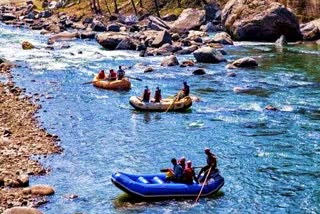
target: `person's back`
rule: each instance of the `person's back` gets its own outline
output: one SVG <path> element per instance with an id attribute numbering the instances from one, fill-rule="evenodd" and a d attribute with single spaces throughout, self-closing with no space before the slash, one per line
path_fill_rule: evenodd
<path id="1" fill-rule="evenodd" d="M 121 66 L 119 66 L 119 70 L 117 72 L 118 80 L 119 80 L 123 79 L 125 75 L 125 71 L 123 70 Z"/>
<path id="2" fill-rule="evenodd" d="M 174 171 L 174 181 L 177 182 L 181 182 L 182 180 L 183 175 L 183 171 L 182 167 L 178 164 L 176 164 L 173 169 Z"/>
<path id="3" fill-rule="evenodd" d="M 184 96 L 189 96 L 190 92 L 190 88 L 187 84 L 186 82 L 182 83 L 184 84 L 184 88 L 182 89 L 184 94 Z"/>
<path id="4" fill-rule="evenodd" d="M 151 93 L 147 86 L 146 85 L 143 95 L 143 102 L 149 102 L 150 98 L 150 95 Z"/>
<path id="5" fill-rule="evenodd" d="M 117 75 L 115 71 L 112 69 L 111 68 L 109 75 L 109 80 L 112 81 L 117 79 Z"/>
<path id="6" fill-rule="evenodd" d="M 159 87 L 157 87 L 155 93 L 155 98 L 154 96 L 155 101 L 153 102 L 160 102 L 162 98 L 161 93 L 161 89 L 160 91 Z"/>
<path id="7" fill-rule="evenodd" d="M 183 179 L 184 183 L 189 184 L 193 184 L 193 178 L 198 184 L 198 181 L 195 175 L 195 173 L 191 165 L 191 161 L 188 161 L 186 166 L 183 172 Z"/>
<path id="8" fill-rule="evenodd" d="M 98 79 L 104 79 L 105 77 L 105 75 L 104 70 L 100 70 L 99 74 L 98 75 Z"/>

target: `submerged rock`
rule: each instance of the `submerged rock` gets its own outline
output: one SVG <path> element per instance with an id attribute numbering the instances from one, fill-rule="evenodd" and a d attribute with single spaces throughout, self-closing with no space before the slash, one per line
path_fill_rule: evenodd
<path id="1" fill-rule="evenodd" d="M 22 44 L 22 49 L 25 50 L 31 50 L 31 49 L 35 48 L 35 46 L 29 42 L 27 41 L 23 41 Z"/>
<path id="2" fill-rule="evenodd" d="M 258 66 L 258 65 L 255 59 L 248 57 L 244 57 L 246 58 L 241 58 L 237 60 L 236 60 L 230 64 L 227 65 L 226 68 L 231 69 L 242 67 L 254 67 Z"/>

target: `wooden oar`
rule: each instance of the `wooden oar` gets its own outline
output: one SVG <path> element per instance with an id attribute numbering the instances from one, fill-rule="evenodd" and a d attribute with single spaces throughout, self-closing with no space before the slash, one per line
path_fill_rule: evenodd
<path id="1" fill-rule="evenodd" d="M 195 201 L 195 203 L 197 203 L 200 197 L 203 190 L 204 186 L 206 183 L 211 171 L 212 167 L 211 165 L 210 168 L 206 177 L 204 183 L 203 183 L 199 193 Z"/>
<path id="2" fill-rule="evenodd" d="M 166 113 L 170 110 L 172 106 L 179 97 L 180 94 L 182 90 L 180 90 L 175 98 L 169 106 L 167 110 L 164 112 Z"/>
<path id="3" fill-rule="evenodd" d="M 135 77 L 131 77 L 126 75 L 124 76 L 130 79 L 134 79 L 140 81 L 142 81 L 142 79 Z"/>

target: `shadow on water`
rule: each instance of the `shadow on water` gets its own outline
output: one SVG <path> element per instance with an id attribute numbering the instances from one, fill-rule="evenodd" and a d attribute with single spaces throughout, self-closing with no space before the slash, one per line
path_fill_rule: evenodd
<path id="1" fill-rule="evenodd" d="M 172 203 L 187 202 L 190 204 L 194 203 L 195 204 L 196 197 L 192 198 L 176 198 L 172 199 L 168 198 L 158 198 L 148 199 L 136 197 L 130 195 L 125 193 L 121 193 L 117 198 L 113 200 L 113 204 L 115 208 L 122 209 L 129 209 L 136 208 L 144 206 L 153 205 L 151 204 L 163 205 L 167 205 Z M 222 191 L 218 191 L 218 192 L 208 197 L 205 198 L 208 200 L 216 200 L 224 196 L 224 192 Z M 201 204 L 201 197 L 199 201 Z"/>

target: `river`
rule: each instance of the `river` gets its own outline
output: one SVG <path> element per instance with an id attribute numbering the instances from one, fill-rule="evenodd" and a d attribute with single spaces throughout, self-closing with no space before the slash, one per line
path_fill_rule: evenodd
<path id="1" fill-rule="evenodd" d="M 196 76 L 191 73 L 196 68 L 160 67 L 161 56 L 141 58 L 138 52 L 126 51 L 106 51 L 94 41 L 76 41 L 56 43 L 54 51 L 44 49 L 22 50 L 21 45 L 22 41 L 27 40 L 39 47 L 44 47 L 48 38 L 35 31 L 10 27 L 0 24 L 0 56 L 10 60 L 19 66 L 13 70 L 14 80 L 18 86 L 27 89 L 27 94 L 40 94 L 38 102 L 42 107 L 37 115 L 40 124 L 50 133 L 58 135 L 61 140 L 59 143 L 64 150 L 62 154 L 46 157 L 35 157 L 52 170 L 47 176 L 31 177 L 31 185 L 42 183 L 51 185 L 56 189 L 56 193 L 48 198 L 50 202 L 39 208 L 46 214 L 63 213 L 209 213 L 320 213 L 320 45 L 290 45 L 282 50 L 276 49 L 273 44 L 241 42 L 225 48 L 227 60 L 232 60 L 247 56 L 255 58 L 260 66 L 255 69 L 236 69 L 236 77 L 227 77 L 226 63 L 214 64 L 198 64 L 206 70 L 206 75 Z M 131 200 L 110 182 L 111 174 L 117 170 L 135 173 L 158 173 L 159 169 L 171 166 L 170 158 L 184 156 L 196 166 L 205 165 L 204 149 L 207 145 L 218 157 L 218 166 L 222 175 L 225 179 L 225 184 L 216 196 L 201 199 L 197 205 L 193 200 L 173 200 L 144 202 Z M 182 86 L 182 81 L 187 81 L 190 86 L 192 95 L 200 97 L 201 102 L 194 102 L 191 109 L 184 113 L 141 113 L 134 110 L 129 104 L 130 96 L 139 95 L 147 84 L 153 92 L 158 85 L 162 89 L 163 97 L 175 95 Z M 118 65 L 131 68 L 126 70 L 128 75 L 141 78 L 143 81 L 132 80 L 132 90 L 125 92 L 108 91 L 95 88 L 91 85 L 82 83 L 92 80 L 94 74 L 101 69 L 117 69 Z M 256 89 L 248 94 L 238 94 L 233 91 L 233 87 L 247 87 Z M 194 59 L 192 55 L 178 56 L 179 61 Z M 145 66 L 152 66 L 156 71 L 149 73 L 143 73 Z M 268 105 L 276 106 L 279 111 L 268 111 L 263 108 Z M 80 196 L 75 199 L 67 198 L 71 193 Z M 63 44 L 71 46 L 67 49 L 58 48 Z"/>

